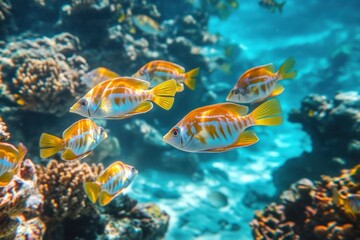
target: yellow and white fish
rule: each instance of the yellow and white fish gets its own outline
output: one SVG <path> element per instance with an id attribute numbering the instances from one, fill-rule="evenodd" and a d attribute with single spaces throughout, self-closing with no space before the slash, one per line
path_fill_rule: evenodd
<path id="1" fill-rule="evenodd" d="M 125 164 L 120 161 L 118 161 L 113 163 L 100 174 L 97 178 L 95 182 L 84 182 L 84 188 L 86 193 L 90 200 L 95 204 L 98 199 L 101 206 L 105 206 L 124 191 L 129 185 L 133 180 L 138 173 L 138 171 L 132 166 Z"/>
<path id="2" fill-rule="evenodd" d="M 334 203 L 339 207 L 343 207 L 344 211 L 348 214 L 354 217 L 357 215 L 360 215 L 360 194 L 349 194 L 346 196 L 342 196 L 336 188 L 333 188 L 332 191 L 333 194 L 332 199 L 333 203 Z"/>
<path id="3" fill-rule="evenodd" d="M 264 100 L 269 97 L 273 97 L 279 95 L 284 91 L 284 87 L 277 82 L 284 79 L 291 79 L 296 77 L 296 71 L 291 71 L 295 64 L 295 60 L 292 58 L 288 58 L 279 68 L 278 72 L 275 72 L 274 66 L 273 64 L 269 64 L 252 68 L 248 70 L 243 74 L 240 77 L 238 81 L 228 95 L 225 100 L 240 103 L 253 103 L 260 102 Z"/>
<path id="4" fill-rule="evenodd" d="M 98 67 L 88 72 L 81 77 L 81 81 L 89 87 L 91 88 L 98 84 L 98 83 L 114 78 L 119 77 L 119 74 L 108 69 L 104 67 Z"/>
<path id="5" fill-rule="evenodd" d="M 183 83 L 192 90 L 195 90 L 196 78 L 198 76 L 199 68 L 196 68 L 190 71 L 185 73 L 185 69 L 181 66 L 171 62 L 160 60 L 156 60 L 150 62 L 146 64 L 133 75 L 133 77 L 144 80 L 150 82 L 150 86 L 152 87 L 164 81 L 172 79 L 176 80 L 177 84 L 177 92 L 181 92 L 184 88 Z"/>
<path id="6" fill-rule="evenodd" d="M 40 154 L 41 158 L 47 158 L 51 156 L 60 151 L 63 151 L 61 158 L 69 161 L 83 159 L 92 152 L 101 142 L 107 138 L 107 134 L 104 128 L 97 126 L 92 120 L 88 119 L 81 119 L 73 124 L 63 132 L 63 135 L 62 139 L 52 135 L 45 133 L 41 135 L 39 144 L 40 146 Z"/>
<path id="7" fill-rule="evenodd" d="M 148 90 L 150 84 L 149 82 L 129 77 L 120 77 L 100 83 L 92 89 L 76 103 L 71 107 L 70 112 L 76 113 L 82 116 L 94 118 L 109 119 L 121 119 L 130 117 L 134 115 L 144 113 L 150 111 L 153 107 L 152 101 L 164 109 L 168 110 L 172 107 L 174 100 L 174 96 L 176 92 L 176 80 L 169 80 L 158 85 L 152 89 Z"/>
<path id="8" fill-rule="evenodd" d="M 17 174 L 19 166 L 23 160 L 27 152 L 27 148 L 21 143 L 18 144 L 17 148 L 14 146 L 8 143 L 0 142 L 0 187 L 3 187 L 7 185 L 12 179 L 15 174 Z"/>
<path id="9" fill-rule="evenodd" d="M 252 130 L 244 130 L 249 127 L 257 125 L 274 126 L 282 123 L 281 109 L 278 100 L 272 99 L 262 104 L 248 115 L 248 107 L 230 103 L 226 103 L 216 104 L 198 108 L 192 111 L 188 114 L 169 131 L 163 138 L 165 142 L 181 150 L 189 152 L 224 152 L 239 147 L 249 146 L 257 142 L 258 138 Z"/>
<path id="10" fill-rule="evenodd" d="M 149 34 L 156 35 L 162 35 L 163 33 L 163 32 L 160 26 L 156 21 L 149 17 L 145 15 L 136 15 L 132 17 L 133 23 L 142 31 Z"/>

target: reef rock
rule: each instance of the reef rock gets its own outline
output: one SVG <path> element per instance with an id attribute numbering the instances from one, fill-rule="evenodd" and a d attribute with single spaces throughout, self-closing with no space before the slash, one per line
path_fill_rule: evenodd
<path id="1" fill-rule="evenodd" d="M 86 60 L 76 53 L 80 50 L 79 39 L 68 33 L 63 33 L 50 38 L 42 38 L 31 40 L 26 40 L 9 42 L 0 52 L 1 57 L 0 62 L 1 67 L 0 74 L 5 90 L 1 97 L 7 99 L 16 104 L 22 109 L 34 112 L 61 115 L 68 111 L 68 108 L 74 103 L 75 99 L 79 97 L 87 90 L 86 86 L 81 83 L 80 76 L 88 70 L 88 66 Z"/>
<path id="2" fill-rule="evenodd" d="M 0 141 L 5 141 L 9 139 L 11 135 L 9 135 L 11 134 L 7 132 L 7 128 L 6 124 L 0 116 Z"/>
<path id="3" fill-rule="evenodd" d="M 311 139 L 312 145 L 312 152 L 305 152 L 300 156 L 289 160 L 281 167 L 274 172 L 274 183 L 280 192 L 291 184 L 290 183 L 303 178 L 315 179 L 322 174 L 334 175 L 340 169 L 344 167 L 350 167 L 357 163 L 360 156 L 360 95 L 356 92 L 346 92 L 337 94 L 333 99 L 328 99 L 327 97 L 313 94 L 303 98 L 300 110 L 293 110 L 290 114 L 289 119 L 291 122 L 300 123 L 303 127 L 304 131 L 308 133 Z"/>
<path id="4" fill-rule="evenodd" d="M 342 170 L 342 174 L 338 177 L 333 178 L 326 176 L 322 176 L 320 181 L 314 183 L 307 179 L 303 179 L 292 185 L 290 190 L 284 191 L 281 197 L 281 204 L 272 203 L 262 211 L 256 211 L 254 220 L 250 224 L 253 231 L 254 239 L 262 240 L 283 239 L 306 239 L 357 240 L 360 235 L 360 213 L 355 208 L 359 209 L 359 202 L 351 202 L 351 208 L 346 199 L 356 196 L 360 196 L 360 164 L 350 170 Z"/>

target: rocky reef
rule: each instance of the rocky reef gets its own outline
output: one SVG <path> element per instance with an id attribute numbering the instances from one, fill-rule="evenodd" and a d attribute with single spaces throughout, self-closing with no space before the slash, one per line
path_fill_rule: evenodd
<path id="1" fill-rule="evenodd" d="M 321 180 L 313 182 L 307 179 L 303 179 L 293 184 L 289 190 L 282 192 L 280 205 L 273 203 L 267 206 L 264 210 L 256 212 L 254 220 L 250 223 L 253 233 L 254 239 L 260 240 L 281 239 L 308 239 L 357 240 L 360 234 L 359 202 L 350 200 L 351 199 L 358 199 L 360 195 L 360 165 L 348 170 L 342 170 L 341 175 L 337 177 L 321 176 Z"/>
<path id="2" fill-rule="evenodd" d="M 290 159 L 282 166 L 273 173 L 274 182 L 279 192 L 285 189 L 292 183 L 302 178 L 317 179 L 321 174 L 332 175 L 336 174 L 336 172 L 345 167 L 352 167 L 357 163 L 360 156 L 360 95 L 356 92 L 339 93 L 332 99 L 319 95 L 309 95 L 302 100 L 300 109 L 292 111 L 289 116 L 289 121 L 302 124 L 303 129 L 311 138 L 312 152 L 304 152 L 301 156 Z"/>

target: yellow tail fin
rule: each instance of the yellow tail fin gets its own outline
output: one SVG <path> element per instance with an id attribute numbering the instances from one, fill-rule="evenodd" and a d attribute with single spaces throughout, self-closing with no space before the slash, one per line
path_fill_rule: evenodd
<path id="1" fill-rule="evenodd" d="M 189 89 L 194 90 L 196 85 L 196 77 L 198 76 L 199 72 L 199 68 L 196 68 L 186 73 L 185 74 L 185 78 L 184 83 Z"/>
<path id="2" fill-rule="evenodd" d="M 43 133 L 40 138 L 40 143 L 39 141 L 40 149 L 40 157 L 43 158 L 47 158 L 53 155 L 59 151 L 63 148 L 64 141 L 61 139 L 55 136 L 45 133 Z"/>
<path id="3" fill-rule="evenodd" d="M 90 202 L 96 203 L 97 200 L 101 191 L 101 188 L 99 184 L 91 182 L 84 182 L 84 188 L 85 192 L 90 200 L 92 201 Z"/>
<path id="4" fill-rule="evenodd" d="M 282 123 L 281 109 L 279 101 L 276 99 L 271 99 L 262 104 L 258 107 L 250 114 L 254 122 L 254 126 L 255 125 L 276 126 Z"/>
<path id="5" fill-rule="evenodd" d="M 292 69 L 295 65 L 295 59 L 291 57 L 285 60 L 285 61 L 280 67 L 278 71 L 279 75 L 280 75 L 281 79 L 292 79 L 296 77 L 297 73 L 296 71 L 291 71 Z"/>
<path id="6" fill-rule="evenodd" d="M 156 86 L 152 89 L 150 91 L 152 92 L 153 96 L 153 101 L 158 105 L 164 109 L 167 110 L 171 109 L 172 106 L 174 102 L 174 98 L 177 88 L 177 84 L 175 80 L 168 80 Z"/>

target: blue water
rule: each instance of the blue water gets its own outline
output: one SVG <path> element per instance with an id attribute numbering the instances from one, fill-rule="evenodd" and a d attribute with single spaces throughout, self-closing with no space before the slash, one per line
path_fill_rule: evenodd
<path id="1" fill-rule="evenodd" d="M 149 113 L 124 120 L 108 121 L 105 125 L 112 135 L 119 139 L 121 151 L 117 159 L 107 158 L 103 162 L 105 166 L 118 159 L 135 166 L 139 169 L 139 174 L 127 190 L 127 194 L 140 202 L 154 202 L 170 215 L 170 225 L 165 239 L 252 239 L 249 223 L 253 218 L 254 211 L 262 209 L 272 201 L 277 200 L 276 189 L 272 181 L 272 172 L 291 158 L 298 156 L 304 151 L 311 151 L 311 143 L 309 137 L 301 128 L 299 124 L 290 123 L 287 119 L 290 110 L 300 107 L 301 99 L 313 92 L 331 97 L 339 91 L 360 91 L 360 26 L 360 1 L 317 1 L 313 0 L 303 1 L 287 0 L 282 13 L 277 12 L 273 13 L 259 5 L 257 1 L 239 1 L 239 9 L 233 9 L 231 15 L 225 20 L 212 15 L 209 20 L 208 27 L 209 33 L 221 35 L 221 41 L 217 44 L 202 47 L 201 53 L 211 59 L 222 54 L 222 45 L 234 44 L 238 49 L 230 62 L 232 69 L 227 73 L 217 67 L 211 72 L 202 71 L 200 77 L 204 78 L 201 87 L 193 92 L 187 89 L 182 93 L 177 94 L 174 106 L 168 113 L 156 107 Z M 143 139 L 141 133 L 129 133 L 125 127 L 135 119 L 142 119 L 155 128 L 159 136 L 152 138 L 161 142 L 162 136 L 189 111 L 206 104 L 224 102 L 229 89 L 234 85 L 240 75 L 251 67 L 272 63 L 278 68 L 289 55 L 295 58 L 298 74 L 295 79 L 282 81 L 285 90 L 278 98 L 282 106 L 284 121 L 282 125 L 274 127 L 256 127 L 255 130 L 260 140 L 256 145 L 218 154 L 203 154 L 185 153 L 158 142 L 159 146 L 154 146 Z M 78 34 L 91 69 L 102 65 L 127 76 L 145 63 L 146 58 L 140 58 L 135 61 L 123 62 L 117 54 L 122 41 L 115 43 L 97 42 L 97 35 L 92 39 L 81 38 L 89 28 L 95 36 L 97 29 L 91 29 L 90 23 L 84 29 L 66 26 L 44 29 L 39 26 L 31 29 L 37 37 L 46 36 L 50 37 L 63 31 L 69 31 L 74 34 Z M 194 6 L 188 4 L 180 5 L 185 9 L 177 9 L 161 1 L 154 1 L 165 19 L 184 15 L 196 7 L 199 1 L 194 1 Z M 225 207 L 214 207 L 209 200 L 209 194 L 220 192 L 226 196 L 228 202 Z M 57 126 L 51 126 L 59 133 L 77 118 L 68 113 L 61 120 L 57 120 Z M 21 21 L 19 30 L 0 37 L 7 43 L 24 33 L 26 24 Z M 188 69 L 197 67 L 184 60 L 179 58 L 178 64 L 183 65 Z M 149 39 L 150 51 L 153 38 L 138 32 L 134 39 L 144 37 Z M 347 54 L 345 58 L 335 58 L 340 51 Z M 40 162 L 35 149 L 30 156 Z M 166 60 L 177 59 L 173 56 L 160 56 Z M 39 126 L 39 130 L 35 135 L 39 137 L 44 126 Z M 175 157 L 176 162 L 162 162 Z M 48 119 L 46 115 L 39 118 L 44 121 Z M 46 18 L 52 21 L 52 17 L 47 14 Z M 170 157 L 162 157 L 166 152 Z M 263 197 L 257 199 L 253 194 Z"/>

